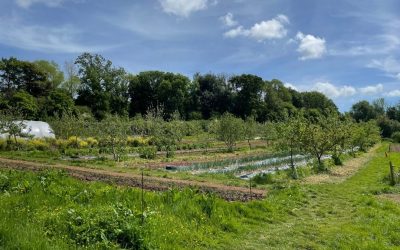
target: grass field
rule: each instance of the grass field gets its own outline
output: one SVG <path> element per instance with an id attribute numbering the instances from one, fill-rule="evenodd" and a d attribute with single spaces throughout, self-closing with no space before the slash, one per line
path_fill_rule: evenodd
<path id="1" fill-rule="evenodd" d="M 183 191 L 173 190 L 162 192 L 145 192 L 144 216 L 142 218 L 141 191 L 133 188 L 119 187 L 102 183 L 89 183 L 76 180 L 61 172 L 46 172 L 35 173 L 10 170 L 0 170 L 0 249 L 74 249 L 78 248 L 101 249 L 190 249 L 369 249 L 393 249 L 400 248 L 400 204 L 396 202 L 400 196 L 400 186 L 391 187 L 386 179 L 389 172 L 388 161 L 384 153 L 388 149 L 388 144 L 383 144 L 369 155 L 370 160 L 351 176 L 344 176 L 338 181 L 333 174 L 323 178 L 333 178 L 330 182 L 309 182 L 305 180 L 279 182 L 268 186 L 269 191 L 267 197 L 263 200 L 244 203 L 238 202 L 227 202 L 210 194 L 199 193 L 195 190 L 187 189 Z M 400 166 L 400 153 L 391 153 L 390 158 L 396 166 Z"/>

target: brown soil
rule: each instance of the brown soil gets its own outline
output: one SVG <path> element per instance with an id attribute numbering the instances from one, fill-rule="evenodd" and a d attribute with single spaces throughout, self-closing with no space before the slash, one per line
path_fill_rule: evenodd
<path id="1" fill-rule="evenodd" d="M 400 144 L 390 144 L 389 147 L 389 152 L 400 152 Z"/>
<path id="2" fill-rule="evenodd" d="M 70 175 L 81 180 L 90 181 L 103 181 L 119 185 L 138 187 L 142 187 L 142 176 L 140 175 L 128 173 L 122 173 L 104 170 L 72 166 L 58 165 L 50 165 L 41 163 L 37 163 L 25 161 L 0 158 L 0 168 L 8 168 L 12 169 L 38 171 L 52 169 L 66 171 Z M 210 192 L 214 193 L 228 201 L 248 201 L 254 199 L 261 199 L 265 197 L 266 190 L 252 189 L 251 194 L 249 188 L 229 186 L 214 183 L 172 179 L 156 177 L 144 176 L 143 179 L 143 188 L 147 190 L 161 191 L 173 188 L 178 188 L 191 187 L 196 188 L 203 192 Z"/>
<path id="3" fill-rule="evenodd" d="M 392 201 L 399 203 L 400 203 L 400 194 L 381 194 L 383 195 L 379 195 L 378 197 Z"/>

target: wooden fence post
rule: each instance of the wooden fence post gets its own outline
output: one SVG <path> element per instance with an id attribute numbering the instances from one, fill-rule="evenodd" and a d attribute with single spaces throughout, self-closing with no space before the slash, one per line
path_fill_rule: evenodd
<path id="1" fill-rule="evenodd" d="M 390 177 L 391 181 L 390 179 L 390 183 L 393 187 L 396 183 L 394 169 L 394 167 L 391 161 L 390 162 Z"/>

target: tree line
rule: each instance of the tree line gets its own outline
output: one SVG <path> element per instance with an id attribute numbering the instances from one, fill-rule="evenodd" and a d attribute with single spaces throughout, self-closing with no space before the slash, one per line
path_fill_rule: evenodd
<path id="1" fill-rule="evenodd" d="M 393 138 L 396 142 L 400 142 L 400 102 L 397 104 L 392 106 L 387 104 L 383 98 L 381 98 L 371 102 L 365 101 L 361 101 L 354 104 L 350 110 L 350 114 L 353 119 L 358 122 L 376 121 L 376 122 L 380 129 L 382 137 L 387 138 Z"/>
<path id="2" fill-rule="evenodd" d="M 0 62 L 0 110 L 9 110 L 18 109 L 25 119 L 47 120 L 49 118 L 66 114 L 90 114 L 100 121 L 108 115 L 114 115 L 134 117 L 138 115 L 146 115 L 150 109 L 159 109 L 163 111 L 162 117 L 167 121 L 177 115 L 185 120 L 206 119 L 220 116 L 227 112 L 243 119 L 252 117 L 259 122 L 284 120 L 302 110 L 310 117 L 338 112 L 336 105 L 324 95 L 318 92 L 299 92 L 286 86 L 279 80 L 265 80 L 258 76 L 249 74 L 231 76 L 210 73 L 204 74 L 196 73 L 191 80 L 183 74 L 158 71 L 148 71 L 132 74 L 120 67 L 114 66 L 112 62 L 97 54 L 83 53 L 73 62 L 66 62 L 62 71 L 56 63 L 43 60 L 28 62 L 13 57 L 7 58 L 2 58 Z"/>

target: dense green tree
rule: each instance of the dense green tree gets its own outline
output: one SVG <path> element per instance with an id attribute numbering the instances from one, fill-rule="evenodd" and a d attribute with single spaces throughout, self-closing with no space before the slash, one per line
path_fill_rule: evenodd
<path id="1" fill-rule="evenodd" d="M 322 114 L 326 116 L 327 116 L 333 113 L 338 113 L 338 109 L 337 107 L 332 100 L 328 98 L 323 94 L 319 92 L 313 91 L 311 92 L 303 92 L 302 95 L 302 103 L 304 108 L 307 109 L 312 109 L 317 110 Z"/>
<path id="2" fill-rule="evenodd" d="M 364 100 L 356 103 L 353 105 L 352 106 L 350 113 L 353 118 L 358 122 L 363 121 L 368 121 L 376 118 L 377 116 L 376 110 L 375 110 L 374 106 L 369 103 L 369 102 Z"/>
<path id="3" fill-rule="evenodd" d="M 77 103 L 80 105 L 85 105 L 91 108 L 93 114 L 99 119 L 104 118 L 106 114 L 110 113 L 122 115 L 126 115 L 128 108 L 128 80 L 124 69 L 113 67 L 111 61 L 107 60 L 100 55 L 85 53 L 78 57 L 75 63 L 78 67 L 79 76 L 81 81 L 81 86 L 78 91 Z"/>
<path id="4" fill-rule="evenodd" d="M 49 92 L 52 88 L 51 83 L 47 79 L 46 74 L 35 64 L 30 62 L 17 60 L 17 59 L 12 57 L 8 59 L 4 58 L 3 57 L 0 63 L 0 91 L 5 93 L 6 97 L 10 97 L 14 92 L 19 90 L 23 90 L 35 97 L 42 96 Z"/>
<path id="5" fill-rule="evenodd" d="M 231 77 L 229 80 L 230 84 L 234 87 L 237 93 L 235 99 L 235 114 L 243 119 L 250 116 L 258 117 L 260 115 L 263 102 L 262 97 L 263 90 L 265 85 L 263 79 L 257 76 L 248 74 L 243 74 L 243 75 Z"/>
<path id="6" fill-rule="evenodd" d="M 36 119 L 38 115 L 39 109 L 39 107 L 36 99 L 31 95 L 25 91 L 19 91 L 14 93 L 10 99 L 9 104 L 12 109 L 14 109 L 18 110 L 24 119 Z"/>
<path id="7" fill-rule="evenodd" d="M 227 79 L 227 77 L 223 75 L 208 74 L 204 75 L 196 74 L 193 80 L 195 86 L 195 90 L 191 93 L 195 96 L 191 98 L 200 106 L 196 107 L 192 107 L 192 111 L 200 111 L 202 115 L 203 119 L 208 119 L 215 115 L 221 115 L 227 112 L 232 112 L 233 108 L 234 97 L 233 88 Z"/>
<path id="8" fill-rule="evenodd" d="M 264 99 L 265 103 L 265 111 L 264 109 L 265 114 L 263 120 L 276 121 L 282 121 L 295 114 L 295 108 L 292 103 L 292 93 L 289 89 L 285 87 L 281 81 L 275 79 L 266 83 L 266 91 Z"/>
<path id="9" fill-rule="evenodd" d="M 52 85 L 51 86 L 50 89 L 54 89 L 57 88 L 63 83 L 64 79 L 64 74 L 56 63 L 52 61 L 40 60 L 38 60 L 33 62 L 33 63 L 40 72 L 45 75 L 46 79 L 45 81 Z"/>
<path id="10" fill-rule="evenodd" d="M 400 122 L 396 120 L 392 120 L 385 116 L 380 116 L 376 121 L 380 129 L 382 137 L 386 138 L 390 138 L 391 137 L 393 133 L 400 131 Z"/>
<path id="11" fill-rule="evenodd" d="M 170 119 L 175 112 L 178 111 L 181 117 L 185 115 L 185 110 L 188 98 L 188 89 L 190 81 L 188 78 L 182 75 L 167 72 L 155 71 L 149 71 L 145 72 L 142 72 L 135 76 L 130 76 L 129 94 L 131 101 L 129 114 L 134 117 L 136 114 L 140 114 L 144 115 L 149 109 L 161 106 L 163 107 L 163 117 L 166 119 Z"/>
<path id="12" fill-rule="evenodd" d="M 400 104 L 395 105 L 397 106 L 388 107 L 387 112 L 387 117 L 392 120 L 395 120 L 400 122 Z"/>
<path id="13" fill-rule="evenodd" d="M 54 115 L 62 116 L 67 113 L 69 114 L 74 113 L 75 109 L 74 101 L 67 91 L 62 89 L 57 89 L 50 92 L 50 93 L 46 98 L 43 106 L 41 110 L 45 115 L 50 116 L 56 116 Z"/>

